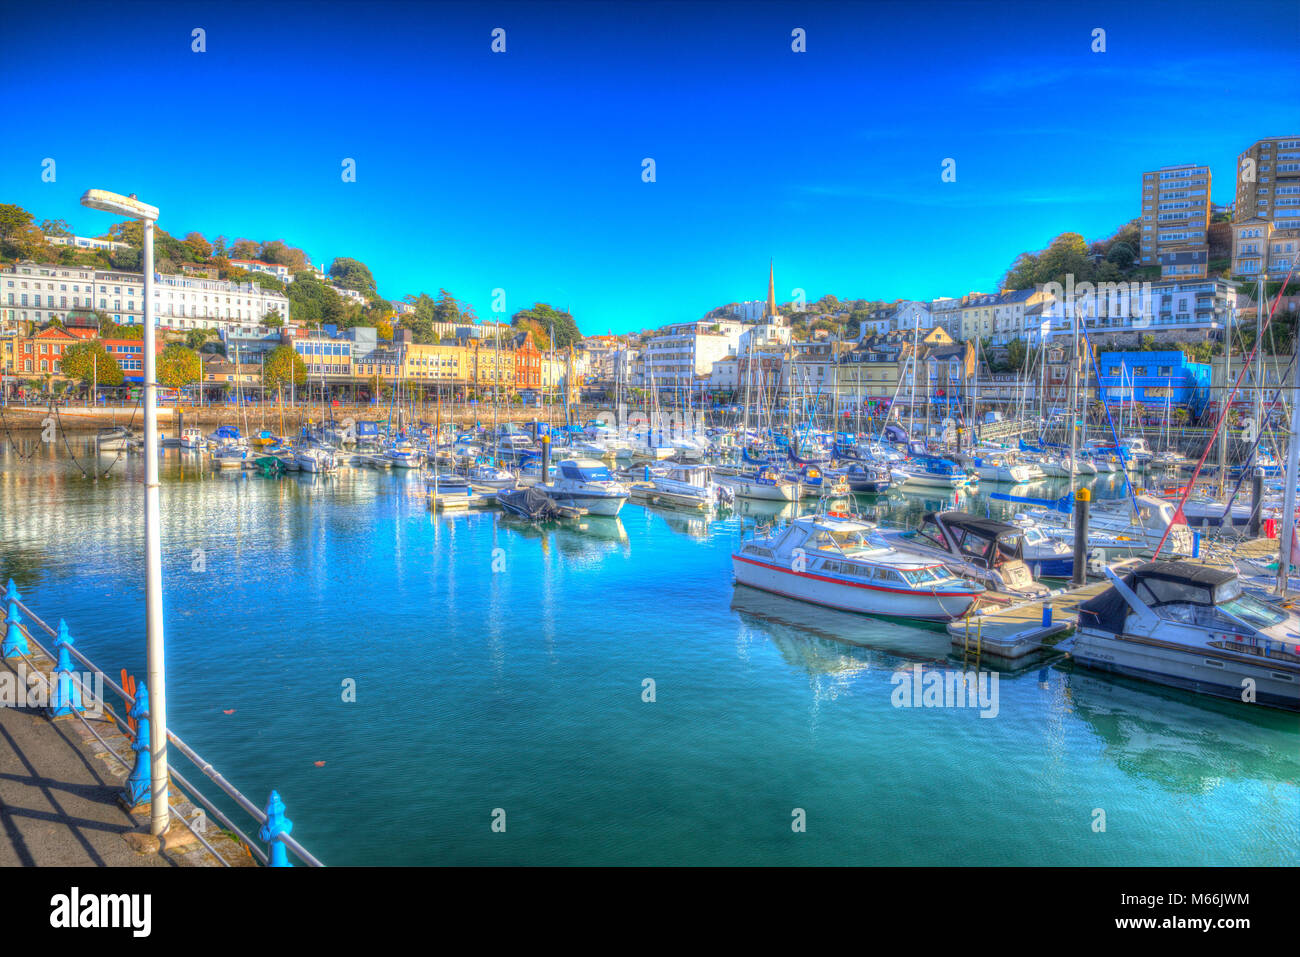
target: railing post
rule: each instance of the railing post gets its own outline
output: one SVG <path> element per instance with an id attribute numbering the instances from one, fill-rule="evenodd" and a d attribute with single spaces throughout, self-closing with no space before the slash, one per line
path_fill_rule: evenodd
<path id="1" fill-rule="evenodd" d="M 52 718 L 69 717 L 84 711 L 79 684 L 72 678 L 73 666 L 70 651 L 73 641 L 65 621 L 60 619 L 57 644 L 58 654 L 55 672 L 54 689 L 50 712 Z"/>
<path id="2" fill-rule="evenodd" d="M 136 720 L 137 728 L 131 747 L 136 753 L 136 763 L 126 782 L 120 798 L 127 807 L 133 808 L 149 802 L 151 797 L 151 772 L 150 727 L 148 712 L 148 692 L 145 683 L 140 683 L 136 689 L 134 702 L 127 715 Z"/>
<path id="3" fill-rule="evenodd" d="M 272 790 L 265 811 L 268 821 L 259 829 L 259 838 L 268 843 L 269 867 L 291 867 L 287 851 L 279 837 L 291 833 L 294 823 L 285 816 L 285 807 L 277 791 Z"/>
<path id="4" fill-rule="evenodd" d="M 5 598 L 8 603 L 6 622 L 6 636 L 0 650 L 0 657 L 6 658 L 23 656 L 29 653 L 26 637 L 21 628 L 22 617 L 17 604 L 21 597 L 12 578 L 8 582 L 7 592 Z"/>

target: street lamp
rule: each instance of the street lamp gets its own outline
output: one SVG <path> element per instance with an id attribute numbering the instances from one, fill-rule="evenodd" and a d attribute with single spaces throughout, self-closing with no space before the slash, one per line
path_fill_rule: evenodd
<path id="1" fill-rule="evenodd" d="M 153 301 L 154 225 L 159 213 L 157 208 L 138 201 L 134 194 L 126 196 L 102 190 L 90 189 L 80 199 L 82 206 L 141 220 L 143 227 L 143 378 L 145 486 L 147 660 L 151 757 L 151 835 L 162 837 L 169 825 L 166 702 L 164 658 L 159 490 L 159 445 L 156 408 L 155 333 L 151 306 Z"/>

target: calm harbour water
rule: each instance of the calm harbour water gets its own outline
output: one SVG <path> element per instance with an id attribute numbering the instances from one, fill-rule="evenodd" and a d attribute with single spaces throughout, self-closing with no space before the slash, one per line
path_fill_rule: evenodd
<path id="1" fill-rule="evenodd" d="M 1300 863 L 1300 725 L 1294 715 L 1240 706 L 1052 664 L 1000 672 L 998 716 L 982 719 L 976 709 L 894 708 L 891 673 L 913 665 L 960 669 L 944 631 L 835 612 L 732 585 L 729 555 L 745 516 L 704 517 L 628 504 L 620 516 L 533 530 L 491 512 L 436 517 L 427 510 L 418 474 L 351 470 L 333 477 L 214 474 L 194 454 L 166 451 L 162 497 L 169 714 L 172 728 L 257 803 L 278 788 L 300 841 L 329 864 L 986 864 L 1211 865 Z M 65 450 L 43 447 L 26 462 L 10 446 L 0 457 L 0 576 L 15 578 L 29 605 L 51 623 L 65 617 L 81 649 L 108 670 L 144 673 L 141 457 L 133 453 L 98 483 L 83 478 Z M 902 523 L 939 503 L 940 495 L 892 494 L 880 517 Z M 961 505 L 999 517 L 1009 509 L 979 493 Z M 791 831 L 794 808 L 806 811 L 807 833 Z M 495 808 L 506 812 L 506 833 L 490 829 Z M 645 678 L 655 681 L 656 702 L 641 701 Z M 356 682 L 356 702 L 342 700 L 346 679 Z M 1105 832 L 1092 830 L 1097 808 L 1106 812 Z"/>

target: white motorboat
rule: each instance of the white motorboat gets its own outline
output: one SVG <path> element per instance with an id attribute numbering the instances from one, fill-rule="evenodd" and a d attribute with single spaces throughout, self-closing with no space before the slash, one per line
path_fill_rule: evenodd
<path id="1" fill-rule="evenodd" d="M 300 471 L 315 473 L 326 473 L 335 471 L 338 467 L 337 457 L 333 451 L 324 448 L 314 447 L 306 447 L 295 450 L 294 461 Z"/>
<path id="2" fill-rule="evenodd" d="M 399 440 L 392 444 L 382 453 L 382 457 L 394 468 L 418 468 L 423 464 L 424 454 L 411 443 L 405 440 Z"/>
<path id="3" fill-rule="evenodd" d="M 115 426 L 100 429 L 96 435 L 95 441 L 97 449 L 102 452 L 115 451 L 125 451 L 133 447 L 137 441 L 130 429 L 125 426 Z"/>
<path id="4" fill-rule="evenodd" d="M 206 440 L 201 430 L 197 428 L 190 427 L 183 429 L 180 440 L 180 448 L 191 450 L 200 449 L 206 447 Z"/>
<path id="5" fill-rule="evenodd" d="M 984 518 L 961 511 L 926 512 L 918 529 L 910 531 L 895 530 L 882 533 L 885 541 L 901 551 L 945 563 L 951 571 L 966 579 L 979 582 L 991 590 L 1013 598 L 1035 598 L 1045 596 L 1050 589 L 1035 580 L 1023 557 L 1024 539 L 1022 529 L 1015 525 Z"/>
<path id="6" fill-rule="evenodd" d="M 976 450 L 972 455 L 974 469 L 981 479 L 991 482 L 1015 484 L 1025 483 L 1035 477 L 1034 471 L 1025 465 L 1017 464 L 1009 453 L 993 450 Z"/>
<path id="7" fill-rule="evenodd" d="M 783 477 L 778 469 L 772 466 L 765 466 L 750 472 L 728 475 L 718 474 L 718 481 L 732 489 L 737 498 L 782 502 L 794 502 L 799 500 L 802 494 L 801 483 Z"/>
<path id="8" fill-rule="evenodd" d="M 724 496 L 735 496 L 731 489 L 713 482 L 713 467 L 706 465 L 679 465 L 658 470 L 650 475 L 650 487 L 646 491 L 646 497 L 652 503 L 667 504 L 691 508 L 706 508 L 717 502 Z"/>
<path id="9" fill-rule="evenodd" d="M 1244 593 L 1236 570 L 1193 562 L 1156 561 L 1143 564 L 1122 577 L 1106 568 L 1112 587 L 1079 606 L 1077 632 L 1061 646 L 1081 665 L 1223 698 L 1300 711 L 1300 617 L 1292 609 L 1273 606 Z"/>
<path id="10" fill-rule="evenodd" d="M 935 487 L 953 489 L 964 488 L 972 483 L 971 476 L 962 468 L 953 462 L 936 456 L 918 455 L 904 463 L 890 466 L 891 477 L 905 487 L 914 486 Z"/>
<path id="11" fill-rule="evenodd" d="M 236 441 L 227 441 L 212 450 L 211 455 L 214 466 L 219 469 L 242 469 L 246 463 L 251 462 L 251 451 L 244 445 Z"/>
<path id="12" fill-rule="evenodd" d="M 616 516 L 629 497 L 630 489 L 614 480 L 606 463 L 593 459 L 566 459 L 557 463 L 554 481 L 548 484 L 538 484 L 534 487 L 548 496 L 558 505 L 575 508 L 584 508 L 593 515 Z"/>
<path id="13" fill-rule="evenodd" d="M 1175 522 L 1177 505 L 1151 495 L 1143 494 L 1128 498 L 1093 501 L 1090 507 L 1088 545 L 1089 553 L 1098 555 L 1100 559 L 1150 556 L 1168 529 L 1169 533 L 1161 554 L 1190 556 L 1194 549 L 1194 535 L 1184 522 Z M 1073 516 L 1045 509 L 1029 509 L 1026 513 L 1048 534 L 1072 543 L 1074 534 Z"/>
<path id="14" fill-rule="evenodd" d="M 907 555 L 889 546 L 869 524 L 851 517 L 809 516 L 795 519 L 770 535 L 745 542 L 732 555 L 733 570 L 737 583 L 840 610 L 913 619 L 949 621 L 965 616 L 985 592 L 981 586 L 955 577 L 942 562 Z"/>

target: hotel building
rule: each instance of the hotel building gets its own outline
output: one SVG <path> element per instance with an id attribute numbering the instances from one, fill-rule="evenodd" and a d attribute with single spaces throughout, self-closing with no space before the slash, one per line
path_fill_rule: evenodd
<path id="1" fill-rule="evenodd" d="M 1234 223 L 1244 223 L 1254 218 L 1269 220 L 1275 229 L 1300 229 L 1300 136 L 1267 138 L 1256 142 L 1238 157 L 1234 214 Z"/>
<path id="2" fill-rule="evenodd" d="M 1185 278 L 1203 278 L 1207 275 L 1211 177 L 1209 167 L 1189 164 L 1162 168 L 1142 174 L 1140 262 L 1145 265 L 1159 265 L 1162 279 Z"/>

